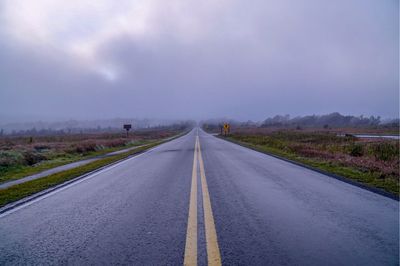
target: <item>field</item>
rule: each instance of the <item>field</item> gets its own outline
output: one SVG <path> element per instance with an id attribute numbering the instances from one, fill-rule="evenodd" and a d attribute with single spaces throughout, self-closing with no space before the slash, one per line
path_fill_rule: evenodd
<path id="1" fill-rule="evenodd" d="M 161 139 L 170 137 L 180 133 L 177 129 L 164 128 L 162 129 L 155 129 L 139 130 L 132 133 L 127 138 L 124 132 L 118 133 L 73 134 L 69 134 L 45 136 L 6 136 L 0 137 L 0 183 L 5 181 L 17 179 L 29 175 L 34 174 L 53 167 L 105 154 L 114 151 L 122 149 L 152 143 Z"/>
<path id="2" fill-rule="evenodd" d="M 227 138 L 231 140 L 261 151 L 274 154 L 332 173 L 357 181 L 371 187 L 380 188 L 394 195 L 399 195 L 399 140 L 377 139 L 373 138 L 365 139 L 357 138 L 349 135 L 345 136 L 338 136 L 338 132 L 349 132 L 349 129 L 341 130 L 292 130 L 253 128 L 244 128 L 234 130 Z M 362 133 L 360 130 L 354 129 L 352 132 Z"/>

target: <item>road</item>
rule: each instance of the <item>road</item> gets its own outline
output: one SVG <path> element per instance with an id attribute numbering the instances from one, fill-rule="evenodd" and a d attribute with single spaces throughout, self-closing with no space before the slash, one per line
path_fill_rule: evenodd
<path id="1" fill-rule="evenodd" d="M 0 264 L 97 264 L 174 265 L 190 264 L 233 265 L 398 265 L 399 247 L 399 202 L 315 172 L 225 141 L 195 129 L 188 134 L 97 173 L 0 215 Z"/>

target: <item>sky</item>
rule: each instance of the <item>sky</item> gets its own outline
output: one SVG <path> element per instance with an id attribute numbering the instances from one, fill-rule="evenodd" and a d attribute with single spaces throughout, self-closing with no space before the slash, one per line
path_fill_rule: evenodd
<path id="1" fill-rule="evenodd" d="M 250 1 L 226 0 L 179 1 L 147 0 L 120 1 L 108 0 L 0 0 L 0 121 L 12 120 L 93 119 L 124 117 L 170 119 L 199 119 L 227 117 L 243 120 L 261 120 L 277 114 L 304 115 L 337 112 L 354 115 L 377 115 L 387 118 L 399 116 L 399 1 L 387 0 L 254 0 Z"/>

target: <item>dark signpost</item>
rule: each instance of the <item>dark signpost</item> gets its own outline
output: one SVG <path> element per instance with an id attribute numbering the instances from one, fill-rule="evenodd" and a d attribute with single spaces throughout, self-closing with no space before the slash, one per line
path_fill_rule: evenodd
<path id="1" fill-rule="evenodd" d="M 132 125 L 130 124 L 124 124 L 123 127 L 126 131 L 127 136 L 128 138 L 129 131 L 132 127 Z"/>

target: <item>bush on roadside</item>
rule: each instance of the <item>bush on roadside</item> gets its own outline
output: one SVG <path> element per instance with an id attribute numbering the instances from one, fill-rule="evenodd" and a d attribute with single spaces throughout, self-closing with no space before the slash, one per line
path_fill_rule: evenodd
<path id="1" fill-rule="evenodd" d="M 51 148 L 51 146 L 50 145 L 42 144 L 38 144 L 34 146 L 34 149 L 39 152 L 46 150 L 52 149 Z"/>
<path id="2" fill-rule="evenodd" d="M 23 153 L 23 157 L 24 157 L 25 164 L 30 166 L 35 164 L 39 162 L 48 159 L 45 156 L 37 152 L 31 151 L 27 151 Z"/>
<path id="3" fill-rule="evenodd" d="M 376 159 L 384 161 L 388 161 L 393 159 L 397 157 L 399 154 L 399 147 L 398 143 L 392 143 L 384 142 L 382 143 L 375 143 L 372 147 L 372 152 Z"/>
<path id="4" fill-rule="evenodd" d="M 82 153 L 84 154 L 90 152 L 96 151 L 97 144 L 94 142 L 83 142 L 85 143 L 80 143 L 75 146 L 75 152 L 78 153 Z"/>
<path id="5" fill-rule="evenodd" d="M 349 150 L 349 154 L 354 157 L 358 157 L 363 156 L 364 152 L 363 146 L 360 144 L 354 143 L 350 145 Z"/>
<path id="6" fill-rule="evenodd" d="M 3 167 L 7 167 L 24 164 L 24 157 L 20 152 L 12 151 L 0 151 L 0 166 Z"/>
<path id="7" fill-rule="evenodd" d="M 105 147 L 120 147 L 126 145 L 126 142 L 128 142 L 124 139 L 113 139 L 115 140 L 110 140 L 103 143 L 101 144 Z"/>

